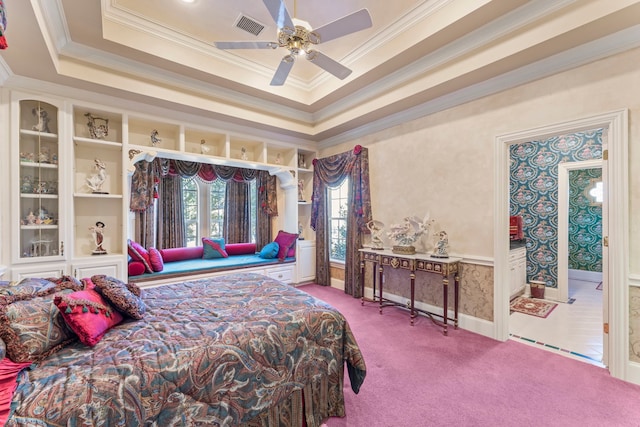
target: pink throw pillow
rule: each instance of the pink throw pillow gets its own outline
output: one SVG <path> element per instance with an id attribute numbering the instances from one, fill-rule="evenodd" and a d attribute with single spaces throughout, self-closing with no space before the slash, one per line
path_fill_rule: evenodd
<path id="1" fill-rule="evenodd" d="M 298 235 L 297 233 L 290 233 L 280 230 L 274 241 L 279 244 L 278 259 L 282 261 L 289 255 L 290 251 L 293 246 L 293 254 L 295 257 L 295 246 Z"/>
<path id="2" fill-rule="evenodd" d="M 128 276 L 136 276 L 144 274 L 146 269 L 143 263 L 138 261 L 130 261 L 128 265 Z"/>
<path id="3" fill-rule="evenodd" d="M 257 252 L 257 248 L 256 243 L 230 243 L 225 245 L 225 250 L 229 256 L 236 255 L 250 254 L 251 256 Z"/>
<path id="4" fill-rule="evenodd" d="M 147 251 L 149 252 L 150 264 L 154 272 L 160 272 L 163 270 L 164 266 L 164 262 L 161 254 L 160 251 L 153 247 L 152 247 Z"/>
<path id="5" fill-rule="evenodd" d="M 197 246 L 195 247 L 183 247 L 175 248 L 161 249 L 160 252 L 164 262 L 165 263 L 185 260 L 203 258 L 203 246 Z"/>
<path id="6" fill-rule="evenodd" d="M 119 312 L 112 308 L 110 304 L 95 290 L 91 289 L 75 292 L 67 295 L 55 296 L 54 302 L 67 324 L 76 334 L 81 342 L 89 346 L 95 346 L 110 328 L 122 322 L 123 318 Z"/>
<path id="7" fill-rule="evenodd" d="M 129 239 L 128 242 L 128 254 L 134 261 L 138 261 L 143 263 L 145 267 L 146 272 L 150 273 L 153 272 L 150 262 L 149 254 L 147 250 L 138 243 Z"/>

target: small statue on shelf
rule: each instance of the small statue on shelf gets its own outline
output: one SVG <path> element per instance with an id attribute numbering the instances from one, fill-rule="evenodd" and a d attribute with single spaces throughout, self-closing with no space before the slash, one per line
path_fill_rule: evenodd
<path id="1" fill-rule="evenodd" d="M 32 130 L 46 133 L 50 133 L 49 123 L 50 119 L 49 119 L 47 111 L 43 108 L 38 106 L 32 109 L 33 116 L 37 118 L 38 122 L 32 127 Z"/>
<path id="2" fill-rule="evenodd" d="M 161 137 L 160 139 L 159 137 L 159 133 L 157 129 L 153 129 L 150 136 L 152 146 L 154 147 L 162 141 Z"/>
<path id="3" fill-rule="evenodd" d="M 245 147 L 243 146 L 241 149 L 241 160 L 248 160 L 248 157 L 247 152 Z"/>
<path id="4" fill-rule="evenodd" d="M 302 201 L 303 202 L 307 200 L 305 200 L 304 189 L 305 183 L 303 179 L 299 179 L 298 182 L 298 201 Z"/>
<path id="5" fill-rule="evenodd" d="M 94 117 L 91 113 L 84 113 L 85 117 L 87 117 L 88 121 L 87 125 L 89 129 L 90 136 L 94 139 L 104 139 L 108 134 L 108 129 L 109 119 L 102 118 L 98 117 Z"/>
<path id="6" fill-rule="evenodd" d="M 210 147 L 209 147 L 205 145 L 206 143 L 205 139 L 201 139 L 200 144 L 200 148 L 201 154 L 206 154 L 210 151 Z"/>
<path id="7" fill-rule="evenodd" d="M 302 169 L 306 169 L 307 167 L 305 156 L 304 154 L 298 154 L 298 167 Z"/>
<path id="8" fill-rule="evenodd" d="M 95 194 L 109 194 L 102 191 L 102 187 L 106 179 L 106 166 L 104 162 L 96 158 L 94 161 L 94 168 L 96 169 L 97 173 L 86 179 L 87 185 Z"/>
<path id="9" fill-rule="evenodd" d="M 97 221 L 94 226 L 89 228 L 92 232 L 92 233 L 96 247 L 92 252 L 92 255 L 100 255 L 107 254 L 107 252 L 102 246 L 104 239 L 104 233 L 103 235 L 105 225 L 102 221 Z"/>

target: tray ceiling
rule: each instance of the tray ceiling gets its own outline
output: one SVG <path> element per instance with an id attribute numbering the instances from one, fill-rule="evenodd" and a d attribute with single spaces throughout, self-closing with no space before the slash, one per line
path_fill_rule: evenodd
<path id="1" fill-rule="evenodd" d="M 218 51 L 212 43 L 216 41 L 275 41 L 277 29 L 262 0 L 195 0 L 191 5 L 178 0 L 5 0 L 8 18 L 7 37 L 10 49 L 0 52 L 0 74 L 7 86 L 26 78 L 81 88 L 95 93 L 154 104 L 218 121 L 325 144 L 447 107 L 637 46 L 639 42 L 640 1 L 611 0 L 432 0 L 422 1 L 324 0 L 285 0 L 290 14 L 316 28 L 362 8 L 368 8 L 374 27 L 317 46 L 318 50 L 354 70 L 351 75 L 342 81 L 303 60 L 297 61 L 283 87 L 268 85 L 286 49 Z M 235 26 L 241 15 L 265 26 L 257 37 Z"/>

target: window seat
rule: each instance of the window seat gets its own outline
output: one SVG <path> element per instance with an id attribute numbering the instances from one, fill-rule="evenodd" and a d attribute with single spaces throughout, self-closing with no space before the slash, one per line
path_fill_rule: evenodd
<path id="1" fill-rule="evenodd" d="M 255 251 L 255 245 L 247 244 L 230 244 L 226 246 L 229 251 L 229 256 L 225 258 L 202 259 L 202 247 L 176 248 L 160 250 L 159 254 L 163 259 L 163 267 L 161 271 L 145 272 L 141 274 L 135 274 L 131 266 L 139 261 L 133 261 L 129 263 L 129 281 L 145 287 L 223 274 L 236 270 L 261 273 L 285 282 L 293 282 L 296 256 L 286 257 L 283 261 L 277 258 L 267 259 L 261 257 Z"/>

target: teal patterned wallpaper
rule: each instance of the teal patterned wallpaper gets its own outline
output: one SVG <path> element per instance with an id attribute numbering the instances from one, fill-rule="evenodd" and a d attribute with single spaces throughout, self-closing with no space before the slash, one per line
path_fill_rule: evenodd
<path id="1" fill-rule="evenodd" d="M 593 204 L 594 200 L 586 194 L 593 186 L 593 182 L 601 181 L 602 175 L 600 168 L 569 171 L 569 239 L 568 243 L 569 255 L 569 268 L 578 270 L 602 272 L 602 204 Z"/>
<path id="2" fill-rule="evenodd" d="M 523 219 L 523 228 L 527 251 L 527 279 L 545 281 L 548 287 L 557 287 L 557 234 L 558 218 L 557 214 L 558 188 L 558 163 L 563 162 L 575 162 L 602 158 L 602 129 L 566 135 L 556 136 L 543 141 L 534 141 L 510 146 L 510 215 L 521 215 Z"/>

